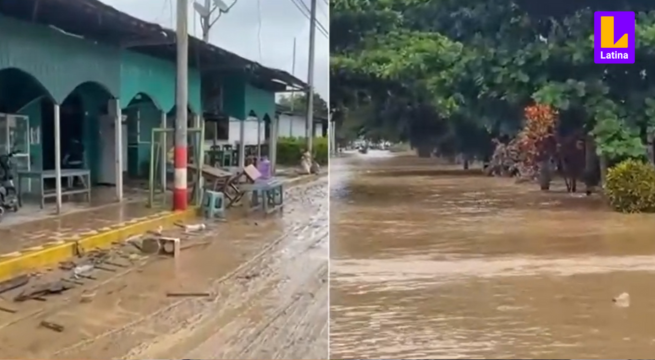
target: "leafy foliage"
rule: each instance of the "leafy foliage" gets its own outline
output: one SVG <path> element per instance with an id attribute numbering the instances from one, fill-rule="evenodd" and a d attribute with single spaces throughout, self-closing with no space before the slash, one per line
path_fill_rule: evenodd
<path id="1" fill-rule="evenodd" d="M 564 134 L 583 129 L 595 137 L 598 152 L 612 161 L 644 154 L 643 138 L 655 125 L 655 44 L 655 2 L 643 0 L 594 0 L 541 2 L 524 0 L 332 0 L 331 5 L 331 102 L 341 116 L 335 118 L 345 132 L 344 137 L 362 133 L 408 141 L 415 145 L 427 144 L 438 149 L 468 153 L 480 152 L 475 145 L 483 137 L 489 139 L 500 133 L 515 135 L 522 127 L 524 108 L 533 103 L 548 105 L 560 113 L 557 133 Z M 636 10 L 636 60 L 634 65 L 602 65 L 593 63 L 593 12 L 600 10 Z"/>
<path id="2" fill-rule="evenodd" d="M 522 153 L 523 166 L 527 168 L 535 168 L 538 161 L 544 160 L 548 157 L 554 155 L 555 136 L 554 131 L 557 124 L 557 112 L 547 105 L 538 104 L 526 107 L 525 114 L 525 123 L 524 127 L 519 133 L 517 137 L 519 149 Z"/>
<path id="3" fill-rule="evenodd" d="M 278 139 L 277 148 L 277 163 L 279 164 L 291 166 L 297 166 L 300 162 L 301 157 L 306 147 L 306 138 L 286 137 L 282 137 Z M 328 162 L 328 139 L 323 137 L 313 138 L 313 159 L 322 165 L 326 165 Z"/>
<path id="4" fill-rule="evenodd" d="M 651 212 L 655 211 L 655 169 L 652 165 L 636 160 L 631 159 L 622 162 L 608 170 L 607 178 L 605 186 L 605 192 L 610 204 L 615 210 L 628 213 L 643 212 Z"/>
<path id="5" fill-rule="evenodd" d="M 305 113 L 307 110 L 307 97 L 306 93 L 292 93 L 288 95 L 282 95 L 276 102 L 284 107 L 299 113 Z M 326 101 L 317 93 L 314 93 L 313 100 L 313 108 L 315 116 L 327 117 L 328 113 L 328 109 Z"/>

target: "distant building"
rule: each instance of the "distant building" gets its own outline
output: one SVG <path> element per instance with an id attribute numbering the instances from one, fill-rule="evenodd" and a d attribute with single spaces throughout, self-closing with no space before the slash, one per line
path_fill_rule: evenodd
<path id="1" fill-rule="evenodd" d="M 298 111 L 291 111 L 291 109 L 280 104 L 276 104 L 276 114 L 279 120 L 278 133 L 278 137 L 305 137 L 306 119 L 306 114 Z M 328 119 L 325 117 L 314 115 L 313 119 L 314 121 L 314 137 L 327 137 L 328 125 Z"/>

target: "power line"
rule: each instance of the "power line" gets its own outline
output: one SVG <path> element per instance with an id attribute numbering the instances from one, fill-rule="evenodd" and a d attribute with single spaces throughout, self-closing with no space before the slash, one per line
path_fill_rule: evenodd
<path id="1" fill-rule="evenodd" d="M 323 8 L 324 7 L 318 6 L 317 5 L 317 9 L 321 12 L 321 14 L 325 16 L 326 19 L 329 19 L 329 17 L 327 13 Z M 318 19 L 317 20 L 318 22 Z"/>
<path id="2" fill-rule="evenodd" d="M 162 6 L 158 16 L 155 18 L 155 22 L 158 23 L 162 21 L 162 17 L 163 17 L 167 7 L 169 7 L 169 18 L 166 20 L 172 20 L 172 9 L 172 2 L 169 0 L 164 0 L 162 4 Z M 167 23 L 168 21 L 164 22 Z"/>
<path id="3" fill-rule="evenodd" d="M 311 20 L 311 16 L 309 14 L 309 10 L 306 10 L 306 5 L 300 0 L 290 0 L 306 19 Z M 329 38 L 329 33 L 325 29 L 320 22 L 316 21 L 316 27 L 323 36 L 327 39 Z M 298 4 L 299 1 L 302 5 Z"/>
<path id="4" fill-rule="evenodd" d="M 257 0 L 258 23 L 258 28 L 257 32 L 258 42 L 259 60 L 261 63 L 262 59 L 262 51 L 261 32 L 262 26 L 261 5 L 261 0 Z"/>
<path id="5" fill-rule="evenodd" d="M 318 28 L 321 28 L 325 35 L 328 36 L 329 34 L 329 33 L 325 27 L 323 25 L 318 19 L 315 19 L 317 24 Z M 310 14 L 311 12 L 310 8 L 307 6 L 303 0 L 297 0 L 302 6 L 302 7 L 306 10 L 307 14 Z M 311 18 L 310 16 L 310 20 L 311 22 Z"/>

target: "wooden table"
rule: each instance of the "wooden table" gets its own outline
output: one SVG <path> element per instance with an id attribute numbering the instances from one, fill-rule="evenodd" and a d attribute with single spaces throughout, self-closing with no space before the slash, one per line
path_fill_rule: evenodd
<path id="1" fill-rule="evenodd" d="M 62 190 L 62 197 L 80 194 L 86 194 L 86 199 L 89 203 L 91 199 L 91 191 L 90 170 L 86 169 L 61 169 L 61 177 L 66 180 L 65 186 Z M 45 207 L 45 199 L 56 197 L 56 191 L 45 191 L 45 180 L 50 179 L 56 179 L 56 174 L 55 170 L 22 170 L 17 172 L 17 193 L 19 206 L 22 206 L 22 181 L 26 179 L 35 179 L 39 180 L 39 194 L 41 210 Z M 73 187 L 75 178 L 80 180 L 82 187 Z"/>

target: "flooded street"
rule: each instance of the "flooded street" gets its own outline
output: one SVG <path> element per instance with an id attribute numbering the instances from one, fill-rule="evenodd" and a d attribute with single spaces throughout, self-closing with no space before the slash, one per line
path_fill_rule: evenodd
<path id="1" fill-rule="evenodd" d="M 243 218 L 230 211 L 227 221 L 208 223 L 205 232 L 186 234 L 181 229 L 164 232 L 165 236 L 181 237 L 183 251 L 178 259 L 155 256 L 136 261 L 134 267 L 121 268 L 113 273 L 99 271 L 93 274 L 94 279 L 59 296 L 49 297 L 43 302 L 12 303 L 9 293 L 0 298 L 1 306 L 14 308 L 15 313 L 0 312 L 0 353 L 12 358 L 99 359 L 189 358 L 202 359 L 231 358 L 250 359 L 293 358 L 327 359 L 328 299 L 327 274 L 328 237 L 327 178 L 323 177 L 308 183 L 296 185 L 286 191 L 286 203 L 283 213 L 263 218 L 256 213 Z M 43 321 L 61 325 L 65 330 L 57 332 L 39 325 Z M 92 301 L 81 301 L 84 293 L 93 294 Z"/>
<path id="2" fill-rule="evenodd" d="M 622 215 L 606 210 L 600 198 L 568 195 L 558 185 L 550 193 L 542 193 L 535 184 L 515 184 L 512 180 L 486 177 L 454 168 L 439 167 L 432 158 L 398 157 L 372 151 L 367 155 L 356 154 L 331 161 L 331 328 L 330 351 L 333 358 L 649 358 L 655 345 L 655 266 L 655 217 L 647 215 Z M 618 306 L 611 299 L 624 292 L 630 295 L 630 306 Z"/>

